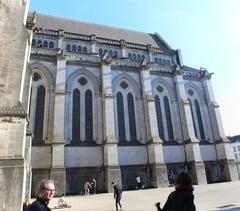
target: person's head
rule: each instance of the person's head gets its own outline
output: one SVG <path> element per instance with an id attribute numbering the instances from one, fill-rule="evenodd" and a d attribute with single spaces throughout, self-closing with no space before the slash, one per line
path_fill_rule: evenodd
<path id="1" fill-rule="evenodd" d="M 116 185 L 116 182 L 112 182 L 112 184 L 111 182 L 112 186 Z"/>
<path id="2" fill-rule="evenodd" d="M 47 201 L 49 201 L 53 198 L 55 191 L 54 182 L 53 180 L 49 180 L 43 179 L 45 180 L 41 180 L 38 186 L 38 191 L 37 193 L 39 198 L 41 198 Z"/>
<path id="3" fill-rule="evenodd" d="M 178 185 L 187 186 L 191 186 L 192 184 L 192 178 L 190 174 L 186 172 L 182 172 L 177 176 L 176 180 L 176 184 Z"/>

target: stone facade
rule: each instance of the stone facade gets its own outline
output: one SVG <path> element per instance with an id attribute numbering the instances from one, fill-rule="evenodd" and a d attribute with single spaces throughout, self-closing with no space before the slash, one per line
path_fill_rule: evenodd
<path id="1" fill-rule="evenodd" d="M 229 152 L 228 141 L 224 134 L 218 106 L 215 101 L 211 84 L 211 76 L 205 68 L 200 70 L 184 66 L 180 50 L 171 49 L 167 43 L 157 34 L 150 34 L 115 28 L 50 16 L 36 14 L 36 26 L 43 30 L 35 33 L 32 42 L 30 65 L 33 76 L 31 102 L 30 128 L 33 134 L 32 149 L 32 192 L 33 196 L 38 181 L 44 177 L 54 178 L 56 182 L 57 196 L 63 193 L 72 194 L 82 193 L 84 182 L 97 178 L 97 192 L 112 191 L 111 182 L 116 181 L 122 185 L 124 189 L 136 189 L 136 176 L 141 176 L 144 187 L 152 187 L 169 186 L 169 172 L 189 171 L 192 175 L 196 184 L 202 184 L 214 182 L 237 180 L 237 171 L 233 164 L 233 158 Z M 28 14 L 31 23 L 32 14 Z"/>
<path id="2" fill-rule="evenodd" d="M 30 92 L 31 82 L 30 84 L 31 73 L 28 64 L 32 37 L 30 29 L 28 32 L 26 25 L 26 21 L 28 13 L 28 0 L 16 1 L 0 0 L 0 31 L 1 35 L 0 42 L 1 49 L 0 50 L 0 210 L 8 211 L 17 210 L 22 210 L 22 203 L 25 198 L 29 198 L 30 191 L 31 170 L 30 166 L 31 146 L 31 134 L 27 131 L 28 119 L 28 112 Z"/>

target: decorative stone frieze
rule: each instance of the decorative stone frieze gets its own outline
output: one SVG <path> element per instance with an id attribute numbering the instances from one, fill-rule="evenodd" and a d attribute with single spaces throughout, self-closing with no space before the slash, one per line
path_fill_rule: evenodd
<path id="1" fill-rule="evenodd" d="M 32 47 L 31 50 L 31 55 L 40 56 L 55 57 L 59 51 L 61 49 L 54 49 L 40 48 Z"/>
<path id="2" fill-rule="evenodd" d="M 64 54 L 66 58 L 67 61 L 81 63 L 87 63 L 96 64 L 100 64 L 101 60 L 101 58 L 97 56 L 89 55 L 85 54 L 69 53 L 69 52 Z"/>
<path id="3" fill-rule="evenodd" d="M 0 117 L 10 117 L 8 116 L 15 117 L 20 117 L 24 118 L 27 117 L 27 113 L 26 112 L 22 106 L 1 106 L 0 109 Z"/>
<path id="4" fill-rule="evenodd" d="M 154 96 L 152 95 L 145 95 L 145 100 L 146 98 L 147 102 L 151 102 L 150 101 L 154 102 Z"/>
<path id="5" fill-rule="evenodd" d="M 112 65 L 113 66 L 117 67 L 121 67 L 136 68 L 140 68 L 140 64 L 139 62 L 131 61 L 124 59 L 113 59 L 111 63 Z"/>

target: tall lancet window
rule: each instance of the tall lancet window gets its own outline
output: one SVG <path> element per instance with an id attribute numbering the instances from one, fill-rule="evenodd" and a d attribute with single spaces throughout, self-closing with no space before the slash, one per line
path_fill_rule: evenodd
<path id="1" fill-rule="evenodd" d="M 85 130 L 86 140 L 88 141 L 92 141 L 93 139 L 93 105 L 92 94 L 91 90 L 88 89 L 85 93 Z"/>
<path id="2" fill-rule="evenodd" d="M 130 93 L 129 92 L 127 96 L 128 106 L 128 113 L 129 119 L 130 135 L 130 140 L 135 141 L 137 140 L 136 129 L 135 115 L 134 102 L 133 95 Z"/>
<path id="3" fill-rule="evenodd" d="M 34 133 L 34 139 L 39 140 L 43 140 L 43 133 L 44 119 L 45 101 L 45 95 L 46 93 L 45 88 L 44 86 L 40 86 L 37 90 L 37 96 L 36 105 L 35 116 Z"/>
<path id="4" fill-rule="evenodd" d="M 154 92 L 156 93 L 154 99 L 155 97 L 155 103 L 157 120 L 159 137 L 163 140 L 165 141 L 174 140 L 174 135 L 172 119 L 171 112 L 171 106 L 169 102 L 169 94 L 167 89 L 161 85 L 158 85 L 155 90 Z"/>
<path id="5" fill-rule="evenodd" d="M 73 112 L 72 119 L 72 139 L 79 140 L 80 138 L 80 91 L 78 89 L 74 89 L 73 94 L 73 101 L 72 114 Z"/>
<path id="6" fill-rule="evenodd" d="M 198 100 L 195 99 L 194 102 L 196 110 L 197 117 L 198 123 L 200 134 L 201 140 L 205 140 L 206 139 L 205 136 L 203 125 L 201 113 L 199 104 Z"/>
<path id="7" fill-rule="evenodd" d="M 173 140 L 174 139 L 173 130 L 172 124 L 171 113 L 170 108 L 169 101 L 167 96 L 166 95 L 163 99 L 164 101 L 164 105 L 166 118 L 167 128 L 168 134 L 168 138 L 169 140 Z"/>
<path id="8" fill-rule="evenodd" d="M 190 99 L 188 99 L 190 104 L 191 115 L 192 117 L 194 129 L 195 136 L 197 137 L 197 133 L 196 128 L 195 120 L 194 116 L 192 103 Z"/>
<path id="9" fill-rule="evenodd" d="M 201 109 L 198 92 L 192 89 L 188 89 L 187 94 L 188 94 L 188 98 L 190 103 L 191 111 L 194 127 L 195 136 L 200 140 L 206 140 L 206 136 L 204 128 L 203 119 L 201 111 Z"/>
<path id="10" fill-rule="evenodd" d="M 118 92 L 117 95 L 117 109 L 118 125 L 118 132 L 119 140 L 126 140 L 125 125 L 124 111 L 123 96 L 121 92 Z"/>
<path id="11" fill-rule="evenodd" d="M 155 103 L 157 118 L 158 128 L 158 132 L 161 139 L 163 140 L 165 139 L 164 136 L 164 132 L 163 123 L 162 114 L 160 100 L 158 96 L 156 94 L 155 97 Z"/>

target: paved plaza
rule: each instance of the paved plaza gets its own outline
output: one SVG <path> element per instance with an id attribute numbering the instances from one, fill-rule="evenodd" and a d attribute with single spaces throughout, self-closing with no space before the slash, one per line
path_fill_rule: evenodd
<path id="1" fill-rule="evenodd" d="M 226 211 L 235 211 L 240 210 L 240 181 L 235 182 L 230 182 L 214 184 L 202 185 L 194 186 L 195 203 L 198 211 L 215 211 L 219 210 Z M 167 188 L 163 188 L 143 190 L 129 191 L 124 191 L 122 199 L 123 211 L 156 211 L 154 204 L 159 200 L 163 206 L 165 202 L 169 193 L 175 189 L 172 186 Z M 64 197 L 64 200 L 72 205 L 73 207 L 62 209 L 68 211 L 109 211 L 114 210 L 114 201 L 112 193 L 108 193 L 104 194 L 100 194 L 87 196 L 68 196 Z M 50 204 L 51 208 L 55 206 L 57 203 L 58 198 L 54 198 Z"/>

